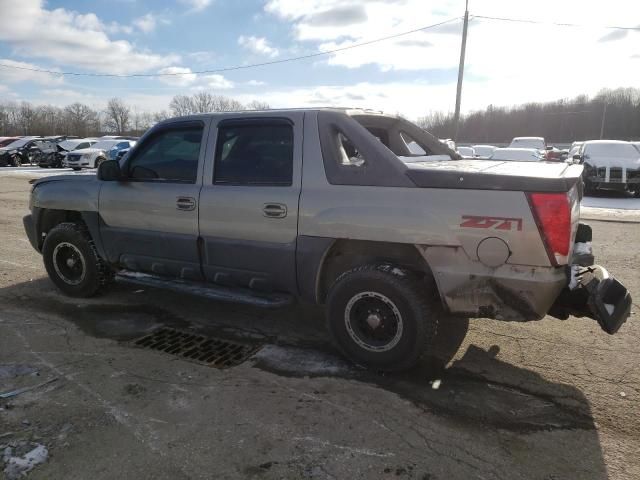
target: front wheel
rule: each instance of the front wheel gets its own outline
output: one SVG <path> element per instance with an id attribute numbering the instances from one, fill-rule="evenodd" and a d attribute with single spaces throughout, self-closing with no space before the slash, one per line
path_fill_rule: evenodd
<path id="1" fill-rule="evenodd" d="M 327 319 L 330 332 L 336 344 L 345 355 L 355 363 L 376 369 L 392 371 L 410 368 L 417 362 L 435 336 L 438 318 L 433 303 L 433 294 L 422 281 L 409 272 L 386 265 L 367 265 L 350 270 L 339 277 L 331 288 L 327 301 Z"/>
<path id="2" fill-rule="evenodd" d="M 21 164 L 21 159 L 19 155 L 15 155 L 11 158 L 11 162 L 12 166 L 16 167 L 20 167 L 22 163 Z"/>
<path id="3" fill-rule="evenodd" d="M 45 267 L 50 278 L 56 286 L 66 294 L 75 297 L 89 297 L 94 295 L 111 280 L 110 270 L 98 254 L 91 238 L 85 226 L 74 223 L 62 223 L 53 228 L 46 236 L 42 251 Z"/>
<path id="4" fill-rule="evenodd" d="M 100 157 L 96 159 L 95 164 L 95 168 L 98 168 L 105 160 L 105 158 L 101 157 Z"/>

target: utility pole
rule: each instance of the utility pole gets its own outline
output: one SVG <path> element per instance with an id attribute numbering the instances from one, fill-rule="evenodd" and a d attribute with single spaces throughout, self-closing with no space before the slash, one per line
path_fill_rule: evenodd
<path id="1" fill-rule="evenodd" d="M 601 122 L 600 136 L 600 139 L 603 139 L 604 134 L 605 120 L 606 119 L 607 103 L 605 99 L 604 104 Z"/>
<path id="2" fill-rule="evenodd" d="M 469 14 L 468 9 L 468 0 L 466 0 L 465 13 L 464 18 L 462 38 L 457 84 L 456 101 L 454 117 L 454 133 L 453 140 L 457 142 L 459 124 L 462 84 L 463 80 L 466 46 L 468 23 L 468 18 Z"/>

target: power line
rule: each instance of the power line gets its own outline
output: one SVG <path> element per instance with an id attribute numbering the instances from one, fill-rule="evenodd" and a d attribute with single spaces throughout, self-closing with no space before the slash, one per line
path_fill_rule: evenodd
<path id="1" fill-rule="evenodd" d="M 632 31 L 640 31 L 640 26 L 633 27 L 625 26 L 600 26 L 570 23 L 540 21 L 525 19 L 517 19 L 502 17 L 498 17 L 478 15 L 472 15 L 472 19 L 478 18 L 479 19 L 493 20 L 507 22 L 523 23 L 549 25 L 567 27 L 586 27 L 606 29 L 612 29 Z"/>
<path id="2" fill-rule="evenodd" d="M 451 22 L 460 20 L 462 17 L 456 17 L 438 23 L 395 34 L 370 40 L 347 46 L 300 56 L 258 63 L 243 65 L 238 65 L 214 69 L 185 72 L 172 72 L 148 74 L 120 74 L 102 73 L 59 71 L 27 67 L 0 63 L 0 68 L 5 68 L 16 69 L 62 76 L 110 77 L 125 78 L 165 77 L 170 76 L 193 75 L 220 73 L 285 63 L 303 60 L 332 54 L 397 38 L 440 26 Z"/>

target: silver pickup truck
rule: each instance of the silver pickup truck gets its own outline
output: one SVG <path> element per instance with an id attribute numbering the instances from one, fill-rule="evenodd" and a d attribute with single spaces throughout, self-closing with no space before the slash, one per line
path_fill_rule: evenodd
<path id="1" fill-rule="evenodd" d="M 582 166 L 565 164 L 464 160 L 432 136 L 402 118 L 360 110 L 308 109 L 195 115 L 165 121 L 153 127 L 121 161 L 102 162 L 96 175 L 51 176 L 34 182 L 25 228 L 32 246 L 42 253 L 49 277 L 66 294 L 85 297 L 96 294 L 117 275 L 135 282 L 200 293 L 216 299 L 278 307 L 296 300 L 326 305 L 328 328 L 338 348 L 355 363 L 389 370 L 409 368 L 429 347 L 439 323 L 451 315 L 519 321 L 538 320 L 549 314 L 562 319 L 572 315 L 594 318 L 607 333 L 615 333 L 630 314 L 631 298 L 627 290 L 601 267 L 593 265 L 590 227 L 579 222 Z"/>

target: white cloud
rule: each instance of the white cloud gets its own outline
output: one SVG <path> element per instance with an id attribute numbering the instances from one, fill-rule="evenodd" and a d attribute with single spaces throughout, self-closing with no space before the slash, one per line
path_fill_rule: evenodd
<path id="1" fill-rule="evenodd" d="M 100 72 L 111 72 L 120 74 L 142 72 L 163 67 L 176 63 L 180 58 L 176 55 L 160 55 L 136 48 L 129 41 L 109 39 L 108 34 L 111 27 L 105 26 L 96 15 L 91 13 L 83 14 L 61 8 L 50 10 L 44 8 L 42 0 L 22 0 L 18 2 L 11 0 L 0 0 L 0 40 L 10 45 L 16 53 L 23 56 L 49 59 L 58 64 L 63 64 Z"/>
<path id="2" fill-rule="evenodd" d="M 42 85 L 59 85 L 65 82 L 62 76 L 49 73 L 33 71 L 33 69 L 39 69 L 38 65 L 7 59 L 0 59 L 0 64 L 8 65 L 10 67 L 18 67 L 16 68 L 0 67 L 0 82 L 13 83 L 17 83 L 30 82 Z"/>
<path id="3" fill-rule="evenodd" d="M 165 84 L 177 87 L 190 87 L 197 90 L 212 89 L 229 89 L 234 87 L 234 84 L 222 75 L 216 74 L 208 74 L 198 75 L 192 72 L 191 68 L 185 67 L 172 66 L 164 68 L 157 72 L 161 74 L 176 74 L 157 77 Z"/>
<path id="4" fill-rule="evenodd" d="M 204 10 L 212 4 L 212 0 L 180 0 L 180 4 L 181 3 L 189 7 L 192 12 L 196 12 Z"/>
<path id="5" fill-rule="evenodd" d="M 251 86 L 262 86 L 266 85 L 266 82 L 258 80 L 253 80 L 253 79 L 246 82 L 246 85 Z"/>
<path id="6" fill-rule="evenodd" d="M 132 22 L 134 26 L 144 33 L 149 33 L 156 29 L 157 24 L 157 20 L 156 16 L 151 13 L 147 13 L 147 14 L 143 16 L 136 19 Z"/>
<path id="7" fill-rule="evenodd" d="M 277 57 L 279 53 L 278 49 L 271 46 L 265 37 L 245 36 L 243 35 L 238 38 L 238 44 L 244 48 L 254 53 L 271 57 Z"/>
<path id="8" fill-rule="evenodd" d="M 611 88 L 636 83 L 640 75 L 640 62 L 633 61 L 633 55 L 638 53 L 640 32 L 611 30 L 597 27 L 605 25 L 633 26 L 640 15 L 640 3 L 623 0 L 609 0 L 606 9 L 580 0 L 538 0 L 535 9 L 529 9 L 524 13 L 520 3 L 509 0 L 486 0 L 482 2 L 472 2 L 470 14 L 532 20 L 542 22 L 568 22 L 582 24 L 586 27 L 568 27 L 472 19 L 469 30 L 462 109 L 481 108 L 490 103 L 505 104 L 547 100 L 575 96 L 583 93 L 592 94 L 605 87 Z M 437 2 L 438 11 L 430 10 L 423 0 L 377 0 L 348 4 L 341 0 L 269 0 L 264 7 L 265 12 L 289 23 L 293 38 L 306 43 L 307 50 L 333 50 L 462 16 L 463 1 Z M 372 64 L 382 72 L 410 71 L 426 80 L 437 79 L 450 87 L 454 83 L 458 64 L 462 21 L 457 21 L 402 37 L 329 55 L 319 63 L 353 69 Z M 443 110 L 453 110 L 454 95 L 448 97 Z M 435 91 L 429 87 L 425 92 Z"/>

